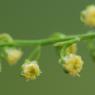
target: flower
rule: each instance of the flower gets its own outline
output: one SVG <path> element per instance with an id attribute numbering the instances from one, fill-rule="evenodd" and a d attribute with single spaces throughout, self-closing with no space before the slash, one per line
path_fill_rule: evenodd
<path id="1" fill-rule="evenodd" d="M 77 44 L 73 43 L 75 44 L 73 44 L 68 47 L 67 46 L 66 53 L 68 54 L 72 53 L 76 53 L 77 51 Z"/>
<path id="2" fill-rule="evenodd" d="M 95 5 L 91 5 L 89 6 L 84 10 L 81 12 L 81 16 L 80 17 L 82 22 L 87 25 L 91 27 L 95 27 Z"/>
<path id="3" fill-rule="evenodd" d="M 39 65 L 38 65 L 36 60 L 32 61 L 27 60 L 26 63 L 25 62 L 22 66 L 22 70 L 23 70 L 21 74 L 21 75 L 25 77 L 26 80 L 35 80 L 39 75 L 40 77 L 41 71 L 39 67 Z"/>
<path id="4" fill-rule="evenodd" d="M 66 56 L 65 56 L 63 60 L 64 60 L 63 69 L 64 67 L 64 69 L 69 75 L 74 76 L 81 76 L 79 74 L 81 71 L 83 67 L 84 62 L 83 61 L 81 57 L 82 56 L 74 55 L 76 54 L 71 54 Z"/>
<path id="5" fill-rule="evenodd" d="M 6 60 L 7 60 L 9 64 L 14 64 L 20 59 L 22 55 L 22 51 L 18 49 L 14 48 L 9 48 L 5 49 L 6 56 Z"/>

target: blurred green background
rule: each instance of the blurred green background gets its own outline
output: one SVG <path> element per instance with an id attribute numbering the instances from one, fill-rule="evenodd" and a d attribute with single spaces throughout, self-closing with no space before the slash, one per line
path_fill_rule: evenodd
<path id="1" fill-rule="evenodd" d="M 15 39 L 38 39 L 47 37 L 52 34 L 56 32 L 59 32 L 71 35 L 72 34 L 85 33 L 88 29 L 87 27 L 83 25 L 80 21 L 80 11 L 90 4 L 94 4 L 95 0 L 0 0 L 0 33 L 8 33 L 12 35 Z M 77 52 L 82 55 L 85 61 L 85 66 L 81 74 L 81 78 L 73 78 L 64 73 L 62 69 L 58 64 L 57 60 L 58 62 L 57 56 L 55 50 L 51 46 L 45 47 L 43 49 L 41 59 L 39 65 L 40 63 L 40 68 L 42 69 L 43 73 L 39 78 L 38 80 L 32 81 L 27 82 L 19 76 L 20 74 L 20 67 L 23 62 L 25 58 L 28 54 L 30 47 L 26 49 L 24 58 L 15 66 L 9 66 L 5 61 L 2 65 L 2 71 L 0 74 L 0 95 L 51 95 L 94 95 L 95 93 L 95 65 L 91 60 L 90 56 L 88 54 L 88 50 L 85 45 L 84 43 L 80 43 L 78 46 L 79 51 Z"/>

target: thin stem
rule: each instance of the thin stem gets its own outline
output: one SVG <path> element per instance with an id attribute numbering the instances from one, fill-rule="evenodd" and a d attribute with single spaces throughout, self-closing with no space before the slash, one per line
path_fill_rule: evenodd
<path id="1" fill-rule="evenodd" d="M 26 46 L 39 45 L 48 45 L 53 44 L 57 42 L 66 42 L 67 43 L 71 40 L 73 40 L 77 42 L 83 40 L 94 39 L 95 37 L 95 32 L 88 32 L 90 33 L 77 35 L 62 37 L 64 38 L 60 37 L 62 38 L 51 38 L 36 40 L 14 40 L 14 43 L 10 43 L 0 42 L 0 46 L 10 46 L 14 45 L 19 46 Z M 78 40 L 79 38 L 81 40 Z M 77 37 L 78 39 L 76 39 Z"/>

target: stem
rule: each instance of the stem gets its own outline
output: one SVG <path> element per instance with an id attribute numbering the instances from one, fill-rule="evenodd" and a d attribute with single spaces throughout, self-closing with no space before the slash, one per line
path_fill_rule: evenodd
<path id="1" fill-rule="evenodd" d="M 36 40 L 14 40 L 14 43 L 10 43 L 0 42 L 0 46 L 10 46 L 14 45 L 19 46 L 26 46 L 39 45 L 48 45 L 53 44 L 57 42 L 64 42 L 69 43 L 68 42 L 68 41 L 73 40 L 77 42 L 83 40 L 94 39 L 95 37 L 95 32 L 90 32 L 86 34 L 84 34 L 76 35 L 64 37 L 62 38 L 63 37 L 59 38 L 51 38 Z M 79 40 L 75 39 L 77 38 L 81 39 Z M 67 41 L 67 42 L 66 42 L 66 41 Z"/>

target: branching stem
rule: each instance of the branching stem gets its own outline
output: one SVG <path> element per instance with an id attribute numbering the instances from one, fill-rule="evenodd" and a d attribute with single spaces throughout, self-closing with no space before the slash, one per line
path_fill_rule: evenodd
<path id="1" fill-rule="evenodd" d="M 0 46 L 9 46 L 13 45 L 20 46 L 26 46 L 39 45 L 50 45 L 54 44 L 58 42 L 62 42 L 67 43 L 71 41 L 72 40 L 74 40 L 76 42 L 83 40 L 94 39 L 95 37 L 95 32 L 88 32 L 90 33 L 76 35 L 63 37 L 62 39 L 62 37 L 56 38 L 51 38 L 36 40 L 14 40 L 14 43 L 10 43 L 6 42 L 8 43 L 2 42 L 0 42 Z M 79 40 L 78 41 L 78 39 L 79 39 Z"/>

